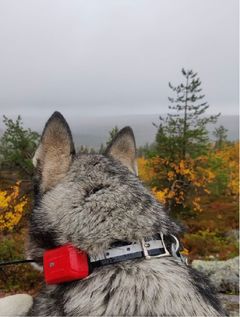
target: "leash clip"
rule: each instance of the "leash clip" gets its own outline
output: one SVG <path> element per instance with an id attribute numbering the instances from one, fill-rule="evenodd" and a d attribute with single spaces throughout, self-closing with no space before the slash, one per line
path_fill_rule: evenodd
<path id="1" fill-rule="evenodd" d="M 149 260 L 155 258 L 159 258 L 169 256 L 171 255 L 167 249 L 165 244 L 164 242 L 163 233 L 160 233 L 161 241 L 164 249 L 164 253 L 157 255 L 155 255 L 151 256 L 148 252 L 147 246 L 147 242 L 143 239 L 141 240 L 141 244 L 143 251 L 143 252 L 145 259 Z"/>

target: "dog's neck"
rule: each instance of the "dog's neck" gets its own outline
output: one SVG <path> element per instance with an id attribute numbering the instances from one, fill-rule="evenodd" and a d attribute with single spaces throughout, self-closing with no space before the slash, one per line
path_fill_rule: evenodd
<path id="1" fill-rule="evenodd" d="M 165 244 L 164 235 L 161 233 L 152 238 L 147 238 L 140 241 L 128 242 L 119 242 L 110 248 L 100 253 L 96 256 L 90 256 L 85 252 L 80 250 L 69 244 L 53 249 L 47 250 L 44 254 L 44 270 L 45 280 L 47 284 L 57 284 L 65 282 L 69 282 L 75 280 L 83 279 L 90 275 L 95 269 L 103 266 L 115 264 L 121 262 L 144 258 L 148 260 L 155 258 L 159 258 L 173 256 L 179 261 L 184 261 L 179 251 L 180 247 L 178 239 L 173 235 L 171 235 L 172 241 L 171 246 L 171 250 L 168 250 Z"/>

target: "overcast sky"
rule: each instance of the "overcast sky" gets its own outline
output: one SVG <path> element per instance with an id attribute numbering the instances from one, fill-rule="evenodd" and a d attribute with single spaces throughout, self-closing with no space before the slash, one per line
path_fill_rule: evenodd
<path id="1" fill-rule="evenodd" d="M 213 114 L 220 111 L 224 114 L 237 114 L 238 107 L 238 0 L 232 0 L 70 0 L 0 0 L 0 114 L 12 115 L 17 114 L 39 116 L 49 116 L 53 110 L 61 110 L 67 117 L 76 116 L 94 116 L 162 113 L 167 112 L 167 98 L 170 93 L 168 82 L 179 83 L 182 78 L 180 72 L 182 67 L 198 72 L 202 82 L 202 87 Z"/>

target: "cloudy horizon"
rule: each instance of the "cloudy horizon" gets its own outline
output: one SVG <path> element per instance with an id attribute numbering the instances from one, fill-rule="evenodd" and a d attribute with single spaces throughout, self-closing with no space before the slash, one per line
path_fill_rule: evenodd
<path id="1" fill-rule="evenodd" d="M 179 84 L 182 80 L 181 68 L 192 69 L 198 73 L 202 83 L 203 92 L 210 106 L 208 113 L 238 114 L 238 0 L 216 0 L 207 1 L 177 0 L 139 0 L 103 1 L 61 0 L 21 0 L 0 0 L 0 41 L 1 45 L 0 60 L 0 114 L 13 115 L 19 114 L 29 117 L 48 117 L 55 109 L 70 117 L 77 116 L 113 116 L 167 113 L 168 96 L 172 95 L 167 83 Z"/>

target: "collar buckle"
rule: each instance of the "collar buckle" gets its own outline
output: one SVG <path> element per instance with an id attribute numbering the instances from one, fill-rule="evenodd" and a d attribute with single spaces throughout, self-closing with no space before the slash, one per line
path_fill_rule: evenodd
<path id="1" fill-rule="evenodd" d="M 143 252 L 145 259 L 149 260 L 155 258 L 159 258 L 168 256 L 172 256 L 171 255 L 167 249 L 164 241 L 163 233 L 159 233 L 160 235 L 161 240 L 163 248 L 164 248 L 164 253 L 157 255 L 155 255 L 151 256 L 148 252 L 148 248 L 147 250 L 148 244 L 144 239 L 141 240 L 141 244 Z"/>
<path id="2" fill-rule="evenodd" d="M 175 236 L 171 234 L 171 235 L 174 239 L 176 241 L 172 243 L 171 246 L 171 251 L 172 255 L 177 261 L 181 263 L 181 262 L 188 266 L 188 259 L 187 255 L 184 254 L 180 249 L 180 245 L 179 241 L 176 236 Z"/>

